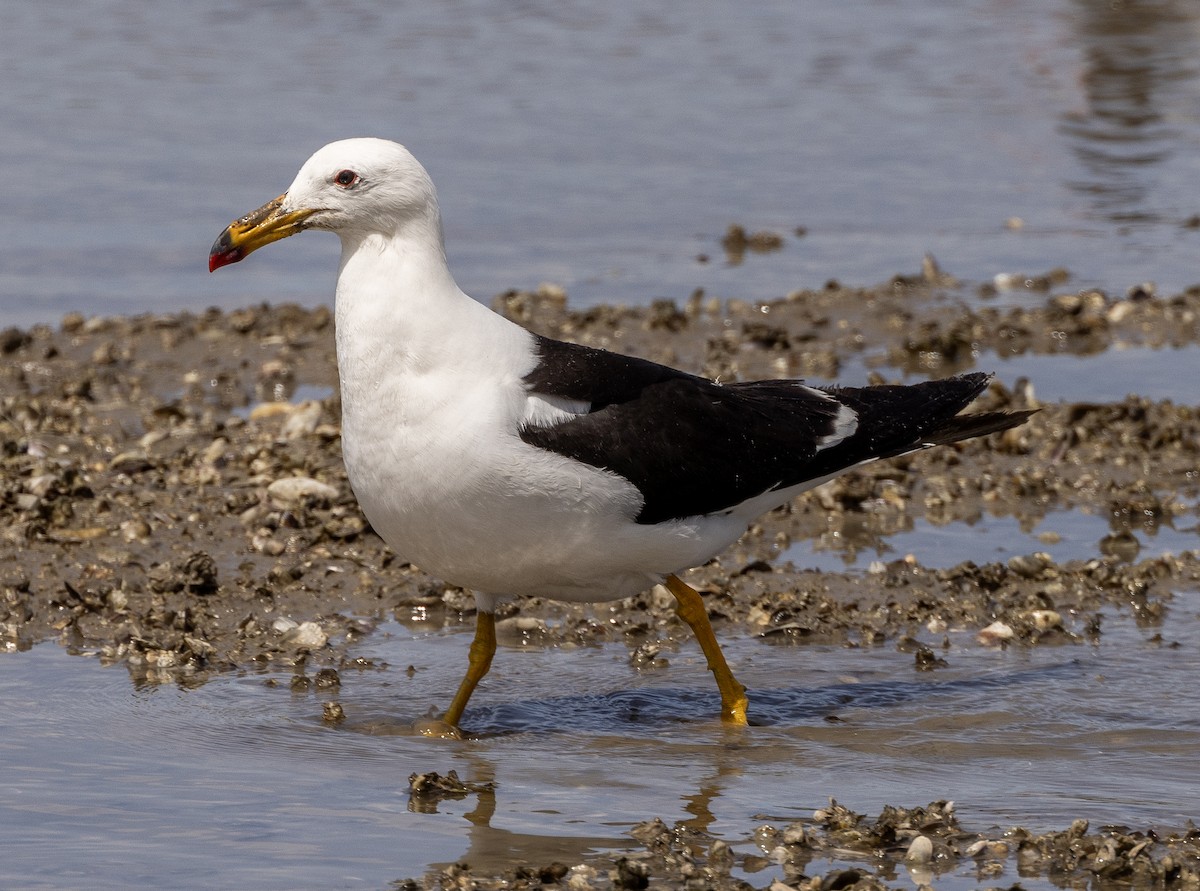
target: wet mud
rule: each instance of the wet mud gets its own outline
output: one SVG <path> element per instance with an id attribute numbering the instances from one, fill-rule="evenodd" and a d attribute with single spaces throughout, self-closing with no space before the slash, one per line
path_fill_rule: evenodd
<path id="1" fill-rule="evenodd" d="M 292 689 L 338 690 L 347 673 L 389 669 L 357 654 L 355 645 L 383 621 L 421 619 L 470 632 L 474 599 L 393 556 L 360 515 L 341 465 L 332 315 L 327 308 L 263 305 L 230 312 L 107 318 L 66 317 L 60 325 L 0 331 L 0 645 L 17 652 L 49 639 L 126 669 L 134 683 L 196 685 L 229 670 L 290 675 Z M 970 628 L 979 647 L 1069 646 L 1103 639 L 1102 611 L 1116 609 L 1169 637 L 1173 596 L 1200 587 L 1200 554 L 1142 557 L 1140 541 L 1160 527 L 1196 528 L 1200 498 L 1200 408 L 1134 396 L 1116 402 L 1040 404 L 1035 381 L 997 379 L 978 407 L 1042 409 L 1026 425 L 1002 434 L 868 466 L 762 518 L 733 549 L 685 578 L 703 594 L 715 627 L 771 639 L 909 649 L 918 666 L 938 667 L 937 634 Z M 1165 347 L 1200 343 L 1200 290 L 1162 297 L 1147 286 L 1122 295 L 1063 291 L 1060 271 L 1005 281 L 1022 299 L 998 301 L 995 286 L 962 286 L 929 262 L 924 270 L 866 290 L 829 285 L 764 303 L 715 300 L 702 293 L 644 308 L 598 307 L 574 311 L 556 287 L 499 295 L 495 308 L 540 333 L 635 354 L 725 380 L 786 376 L 826 383 L 847 366 L 870 368 L 871 380 L 997 368 L 996 357 L 1035 354 L 1099 355 L 1122 346 Z M 981 887 L 1009 868 L 1071 887 L 1200 887 L 1200 835 L 1194 827 L 1090 827 L 1083 821 L 1043 835 L 1016 828 L 996 838 L 981 834 L 948 803 L 896 806 L 867 818 L 832 802 L 806 822 L 744 827 L 766 863 L 782 864 L 787 886 L 799 888 L 885 887 L 908 869 L 904 884 L 973 862 Z M 1050 512 L 1084 508 L 1106 518 L 1110 527 L 1091 558 L 1058 563 L 1044 552 L 938 568 L 923 565 L 919 554 L 872 562 L 864 573 L 817 572 L 791 565 L 780 556 L 794 541 L 813 540 L 851 554 L 922 521 L 937 525 L 1011 516 L 1030 529 Z M 744 887 L 759 855 L 732 855 L 726 842 L 671 830 L 648 815 L 632 836 L 644 851 L 580 863 L 531 863 L 499 875 L 473 873 L 468 865 L 396 882 L 398 887 L 647 887 Z M 504 605 L 497 628 L 502 640 L 626 643 L 632 664 L 652 664 L 661 648 L 688 636 L 667 593 L 657 588 L 629 601 L 587 607 L 527 600 Z M 457 794 L 453 783 L 424 777 L 414 797 Z M 324 702 L 324 720 L 337 726 L 355 706 L 347 699 Z"/>
<path id="2" fill-rule="evenodd" d="M 898 887 L 932 888 L 939 877 L 952 871 L 969 874 L 972 887 L 1020 889 L 1020 882 L 994 883 L 1014 868 L 1020 878 L 1042 878 L 1064 888 L 1191 888 L 1200 885 L 1200 830 L 1134 830 L 1119 826 L 1091 827 L 1086 820 L 1076 820 L 1064 831 L 1036 834 L 1020 828 L 992 836 L 964 829 L 951 802 L 937 801 L 922 807 L 885 806 L 876 817 L 859 814 L 831 799 L 828 806 L 815 811 L 810 819 L 781 826 L 763 824 L 752 829 L 753 853 L 737 853 L 724 841 L 653 818 L 634 827 L 630 834 L 642 848 L 622 856 L 569 866 L 559 861 L 519 866 L 499 876 L 479 877 L 465 864 L 457 864 L 424 878 L 396 881 L 392 887 L 412 891 L 427 887 L 515 889 L 558 885 L 573 888 L 643 889 L 649 887 L 749 890 L 757 886 L 746 878 L 774 864 L 782 864 L 782 876 L 765 885 L 771 891 L 833 891 L 850 888 L 868 891 Z M 428 799 L 429 776 L 414 777 L 414 797 Z M 443 786 L 442 794 L 457 794 Z"/>

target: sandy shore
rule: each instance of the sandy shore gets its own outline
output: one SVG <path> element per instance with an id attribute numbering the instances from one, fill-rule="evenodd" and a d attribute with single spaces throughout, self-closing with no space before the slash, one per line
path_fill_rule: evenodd
<path id="1" fill-rule="evenodd" d="M 420 605 L 449 625 L 471 626 L 473 599 L 394 557 L 358 512 L 341 464 L 331 312 L 262 305 L 228 313 L 63 320 L 62 326 L 0 331 L 0 526 L 0 642 L 16 651 L 50 638 L 125 666 L 136 683 L 201 684 L 214 673 L 250 667 L 292 671 L 302 684 L 331 680 L 354 665 L 354 643 L 382 620 Z M 1120 402 L 1045 405 L 1029 424 L 1005 434 L 867 467 L 763 518 L 731 552 L 691 574 L 717 626 L 859 646 L 902 645 L 910 629 L 967 625 L 979 630 L 979 645 L 1036 646 L 1103 632 L 1097 611 L 1113 605 L 1155 622 L 1176 591 L 1200 585 L 1200 557 L 1194 552 L 1140 560 L 1132 529 L 1194 517 L 1200 490 L 1200 409 L 1132 397 Z M 496 308 L 539 332 L 648 357 L 726 380 L 778 376 L 824 379 L 870 352 L 883 379 L 904 370 L 943 375 L 974 368 L 979 351 L 1096 354 L 1119 345 L 1176 346 L 1200 343 L 1200 294 L 1053 294 L 1054 275 L 1028 280 L 1030 309 L 967 308 L 943 295 L 953 285 L 932 269 L 870 289 L 829 287 L 765 304 L 721 303 L 698 294 L 684 304 L 570 311 L 556 289 L 501 295 Z M 1200 850 L 1193 827 L 1103 831 L 1079 824 L 1061 833 L 988 839 L 961 828 L 952 809 L 935 804 L 863 818 L 833 806 L 792 827 L 745 827 L 801 887 L 884 887 L 853 864 L 818 877 L 804 874 L 810 859 L 880 858 L 935 869 L 974 858 L 985 885 L 991 858 L 1014 855 L 1023 869 L 1074 885 L 1093 877 L 1143 887 L 1197 887 Z M 878 539 L 921 518 L 937 524 L 995 515 L 1032 523 L 1049 512 L 1085 506 L 1105 513 L 1113 527 L 1093 559 L 1060 564 L 1038 553 L 1000 563 L 930 569 L 908 556 L 853 575 L 795 570 L 776 558 L 791 541 L 834 535 L 848 547 Z M 426 877 L 422 880 L 536 885 L 549 880 L 637 889 L 650 877 L 689 886 L 734 886 L 718 841 L 684 838 L 650 822 L 638 837 L 646 857 L 577 865 L 530 864 L 526 875 Z M 665 597 L 649 592 L 597 624 L 590 609 L 527 601 L 506 607 L 501 634 L 628 641 L 632 654 L 655 634 L 686 635 Z M 1038 406 L 1035 386 L 993 384 L 980 408 Z M 914 660 L 938 658 L 928 647 L 914 647 Z"/>

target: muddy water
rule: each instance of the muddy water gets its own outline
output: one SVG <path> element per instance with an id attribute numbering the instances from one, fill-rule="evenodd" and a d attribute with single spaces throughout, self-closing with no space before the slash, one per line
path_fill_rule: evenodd
<path id="1" fill-rule="evenodd" d="M 734 733 L 708 719 L 716 704 L 698 652 L 688 644 L 669 654 L 669 666 L 644 673 L 630 667 L 625 647 L 504 647 L 469 719 L 473 741 L 437 743 L 412 735 L 407 720 L 446 700 L 465 653 L 464 635 L 394 625 L 381 628 L 360 651 L 395 668 L 348 677 L 340 696 L 353 715 L 336 729 L 320 721 L 320 694 L 287 695 L 267 682 L 289 680 L 269 673 L 219 677 L 197 689 L 157 686 L 134 690 L 124 672 L 45 644 L 5 664 L 0 683 L 6 714 L 0 733 L 5 782 L 0 821 L 4 826 L 4 881 L 9 887 L 149 887 L 198 880 L 207 887 L 372 887 L 464 860 L 484 875 L 525 863 L 568 862 L 638 848 L 628 834 L 635 823 L 653 816 L 730 842 L 742 876 L 759 888 L 780 876 L 778 865 L 759 864 L 751 827 L 806 819 L 831 796 L 863 813 L 919 795 L 954 799 L 966 829 L 995 837 L 1018 823 L 1037 831 L 1062 828 L 1083 814 L 1097 824 L 1176 825 L 1200 813 L 1200 789 L 1191 779 L 1200 742 L 1200 696 L 1193 681 L 1200 666 L 1200 600 L 1178 600 L 1167 628 L 1138 627 L 1126 614 L 1105 613 L 1102 643 L 1020 650 L 978 648 L 967 631 L 929 637 L 949 664 L 930 673 L 914 670 L 912 657 L 891 647 L 864 649 L 765 643 L 737 636 L 727 642 L 729 659 L 752 692 L 752 728 Z M 409 773 L 456 770 L 462 780 L 495 786 L 420 808 L 407 794 Z M 938 886 L 970 887 L 973 865 L 952 870 Z M 1023 879 L 1026 888 L 1053 887 L 1046 881 Z"/>

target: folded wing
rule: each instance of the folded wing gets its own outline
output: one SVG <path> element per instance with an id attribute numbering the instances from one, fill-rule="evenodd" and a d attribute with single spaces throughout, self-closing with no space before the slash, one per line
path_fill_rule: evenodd
<path id="1" fill-rule="evenodd" d="M 723 385 L 648 361 L 538 337 L 539 364 L 524 380 L 532 393 L 589 406 L 588 412 L 552 423 L 525 425 L 519 433 L 524 441 L 623 476 L 641 490 L 644 500 L 637 522 L 647 524 L 728 511 L 754 496 L 827 478 L 864 462 L 998 431 L 1022 423 L 1029 412 L 996 412 L 956 417 L 986 386 L 990 375 L 979 373 L 911 385 L 856 388 L 814 388 L 794 380 L 771 380 Z"/>

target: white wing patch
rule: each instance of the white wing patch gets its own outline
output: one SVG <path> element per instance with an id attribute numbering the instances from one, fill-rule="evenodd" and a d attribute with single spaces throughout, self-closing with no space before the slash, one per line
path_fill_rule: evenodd
<path id="1" fill-rule="evenodd" d="M 589 402 L 539 393 L 529 393 L 526 398 L 524 412 L 521 423 L 527 427 L 549 427 L 589 412 L 591 407 Z"/>
<path id="2" fill-rule="evenodd" d="M 836 446 L 855 433 L 858 427 L 858 416 L 856 412 L 844 404 L 839 404 L 838 412 L 834 422 L 834 431 L 819 439 L 816 445 L 816 452 Z"/>

